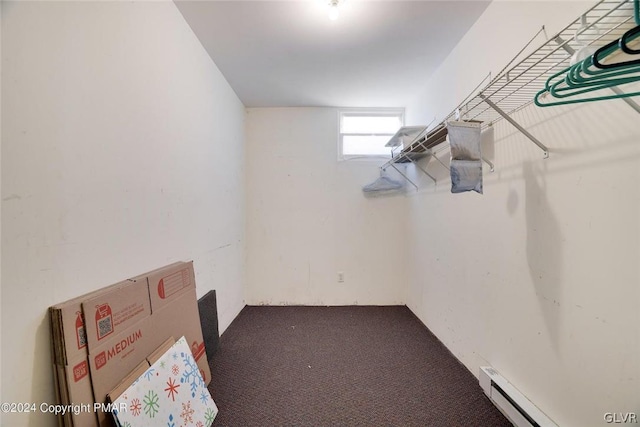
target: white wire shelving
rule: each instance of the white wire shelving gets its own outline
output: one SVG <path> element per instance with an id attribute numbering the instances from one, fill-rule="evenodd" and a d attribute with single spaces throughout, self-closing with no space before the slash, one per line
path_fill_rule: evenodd
<path id="1" fill-rule="evenodd" d="M 417 159 L 428 156 L 438 159 L 432 155 L 435 148 L 446 145 L 446 123 L 460 116 L 465 121 L 480 121 L 483 130 L 502 119 L 507 120 L 543 151 L 544 157 L 548 157 L 548 150 L 546 146 L 511 117 L 512 114 L 532 103 L 536 93 L 544 88 L 546 80 L 549 76 L 569 66 L 572 55 L 584 45 L 603 45 L 619 38 L 626 32 L 637 25 L 634 19 L 633 0 L 602 0 L 553 36 L 515 65 L 511 66 L 532 43 L 545 33 L 544 26 L 533 38 L 494 79 L 486 78 L 476 89 L 439 123 L 430 130 L 418 136 L 414 141 L 395 151 L 392 158 L 381 168 L 393 167 L 415 186 L 394 164 L 401 163 L 412 163 L 434 180 L 424 167 L 418 166 Z M 620 99 L 640 113 L 640 106 L 628 97 Z M 490 79 L 489 83 L 482 87 L 483 82 Z M 493 165 L 485 160 L 489 165 L 493 171 Z"/>

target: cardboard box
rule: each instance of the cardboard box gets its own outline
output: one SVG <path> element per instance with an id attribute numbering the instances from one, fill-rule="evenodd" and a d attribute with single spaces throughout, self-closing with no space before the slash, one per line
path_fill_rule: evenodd
<path id="1" fill-rule="evenodd" d="M 176 263 L 153 271 L 144 276 L 138 276 L 130 279 L 129 284 L 82 302 L 85 317 L 89 352 L 90 373 L 95 402 L 106 402 L 108 393 L 119 383 L 123 376 L 122 372 L 129 372 L 139 364 L 170 336 L 187 336 L 197 358 L 198 367 L 207 384 L 210 380 L 210 372 L 204 348 L 197 303 L 193 263 Z M 109 414 L 98 412 L 99 426 L 110 426 L 111 422 Z"/>
<path id="2" fill-rule="evenodd" d="M 161 309 L 190 289 L 195 289 L 195 279 L 193 266 L 193 262 L 184 262 L 180 263 L 175 263 L 159 269 L 154 270 L 148 273 L 143 277 L 141 276 L 131 279 L 135 281 L 146 280 L 148 286 L 152 312 Z"/>
<path id="3" fill-rule="evenodd" d="M 146 359 L 149 365 L 153 365 L 159 358 L 175 344 L 175 340 L 172 336 L 166 340 L 152 353 Z"/>
<path id="4" fill-rule="evenodd" d="M 167 265 L 162 267 L 157 268 L 135 276 L 128 279 L 130 281 L 147 281 L 148 276 L 152 275 L 160 271 L 169 270 L 181 265 L 185 265 L 193 262 L 189 262 L 179 261 Z"/>
<path id="5" fill-rule="evenodd" d="M 151 316 L 148 316 L 127 329 L 113 336 L 89 354 L 89 361 L 93 394 L 96 402 L 107 403 L 107 394 L 116 387 L 121 380 L 147 357 L 163 340 L 153 332 Z M 99 426 L 111 426 L 110 415 L 99 410 L 97 414 Z"/>
<path id="6" fill-rule="evenodd" d="M 121 396 L 138 378 L 146 372 L 150 365 L 146 359 L 137 366 L 126 376 L 120 382 L 112 391 L 108 393 L 107 398 L 109 402 L 113 402 Z"/>
<path id="7" fill-rule="evenodd" d="M 146 283 L 140 282 L 127 281 L 124 285 L 83 300 L 82 309 L 84 315 L 86 335 L 86 341 L 90 354 L 119 333 L 128 329 L 151 314 L 149 292 Z"/>
<path id="8" fill-rule="evenodd" d="M 69 365 L 63 366 L 58 364 L 59 370 L 59 374 L 62 375 L 64 387 L 66 394 L 66 404 L 87 405 L 85 408 L 93 408 L 94 401 L 90 376 L 87 356 L 80 356 L 78 359 L 71 361 Z M 73 425 L 74 427 L 97 426 L 97 421 L 96 414 L 91 410 L 83 410 L 77 414 L 73 413 L 69 413 L 70 420 L 65 420 L 66 425 Z"/>
<path id="9" fill-rule="evenodd" d="M 125 280 L 112 285 L 83 295 L 53 306 L 49 308 L 52 327 L 52 333 L 54 353 L 53 354 L 55 364 L 62 365 L 67 365 L 69 360 L 76 360 L 81 356 L 86 357 L 88 353 L 87 346 L 86 332 L 82 312 L 82 302 L 86 300 L 129 284 L 129 281 Z"/>
<path id="10" fill-rule="evenodd" d="M 179 297 L 173 299 L 170 305 L 166 305 L 161 309 L 154 312 L 152 316 L 154 320 L 153 324 L 156 329 L 156 334 L 161 335 L 184 336 L 190 347 L 195 360 L 200 370 L 201 374 L 207 385 L 211 382 L 211 374 L 208 361 L 206 355 L 200 322 L 197 301 L 196 288 L 191 288 L 185 292 L 181 293 Z"/>
<path id="11" fill-rule="evenodd" d="M 130 283 L 129 281 L 122 281 L 115 284 L 83 295 L 53 306 L 49 308 L 51 328 L 51 339 L 52 357 L 56 395 L 59 404 L 88 404 L 92 406 L 94 402 L 88 367 L 88 352 L 85 327 L 82 312 L 82 302 L 86 299 L 118 289 Z M 77 415 L 72 412 L 67 412 L 64 416 L 60 415 L 57 422 L 65 426 L 82 427 L 97 427 L 97 419 L 94 413 L 84 411 Z"/>
<path id="12" fill-rule="evenodd" d="M 51 339 L 50 342 L 50 353 L 54 362 L 53 365 L 53 377 L 55 400 L 56 404 L 62 404 L 62 399 L 60 391 L 58 374 L 57 369 L 55 362 L 55 345 L 53 337 L 54 335 L 54 324 L 52 316 L 49 310 L 49 331 Z M 58 415 L 56 418 L 58 427 L 64 427 L 64 422 L 63 417 Z"/>
<path id="13" fill-rule="evenodd" d="M 147 280 L 151 305 L 152 316 L 155 316 L 154 324 L 157 328 L 157 334 L 163 335 L 185 336 L 189 344 L 206 384 L 210 384 L 211 376 L 208 360 L 206 356 L 198 307 L 193 262 L 179 262 L 152 271 L 146 274 L 132 278 L 133 282 Z"/>
<path id="14" fill-rule="evenodd" d="M 129 371 L 144 362 L 147 357 L 154 359 L 157 355 L 149 354 L 171 336 L 187 336 L 199 369 L 209 384 L 210 372 L 204 348 L 195 291 L 195 278 L 192 262 L 177 262 L 50 307 L 53 365 L 56 397 L 61 404 L 86 404 L 92 407 L 94 402 L 103 403 L 107 401 L 107 395 Z M 71 413 L 58 420 L 64 426 L 82 427 L 111 426 L 110 414 L 84 411 L 77 415 Z"/>
<path id="15" fill-rule="evenodd" d="M 143 375 L 145 371 L 165 354 L 175 343 L 175 338 L 170 337 L 154 351 L 142 362 L 127 375 L 112 391 L 108 393 L 107 398 L 109 402 L 115 402 L 139 377 Z"/>

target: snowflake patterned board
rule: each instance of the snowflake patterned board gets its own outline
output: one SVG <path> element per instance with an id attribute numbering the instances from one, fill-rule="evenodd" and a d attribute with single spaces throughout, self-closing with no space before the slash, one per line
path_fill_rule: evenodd
<path id="1" fill-rule="evenodd" d="M 122 411 L 114 411 L 114 417 L 116 425 L 130 427 L 162 426 L 173 427 L 209 427 L 217 414 L 218 410 L 206 386 L 186 340 L 183 336 L 165 353 L 118 398 L 113 402 L 117 408 L 128 408 Z"/>

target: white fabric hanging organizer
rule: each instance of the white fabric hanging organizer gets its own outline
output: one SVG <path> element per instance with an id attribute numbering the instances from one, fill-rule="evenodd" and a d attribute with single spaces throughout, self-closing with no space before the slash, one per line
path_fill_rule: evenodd
<path id="1" fill-rule="evenodd" d="M 483 194 L 482 167 L 481 140 L 481 124 L 476 122 L 452 121 L 447 123 L 448 136 L 449 140 L 451 157 L 450 167 L 451 183 L 451 193 L 459 193 L 469 191 L 474 191 Z"/>

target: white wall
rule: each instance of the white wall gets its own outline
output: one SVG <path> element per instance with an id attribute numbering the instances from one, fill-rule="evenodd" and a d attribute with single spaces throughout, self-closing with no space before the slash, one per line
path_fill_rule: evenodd
<path id="1" fill-rule="evenodd" d="M 638 114 L 621 100 L 542 109 L 532 106 L 513 116 L 550 148 L 551 157 L 544 161 L 541 151 L 508 123 L 499 121 L 494 130 L 496 173 L 484 173 L 484 194 L 451 194 L 445 171 L 430 167 L 442 180 L 437 187 L 424 180 L 422 191 L 409 198 L 409 286 L 407 304 L 476 376 L 480 365 L 493 366 L 562 427 L 605 426 L 605 412 L 640 412 L 640 270 L 637 263 L 640 258 L 640 131 Z M 474 86 L 461 90 L 467 75 L 477 83 L 488 68 L 498 71 L 511 57 L 497 40 L 513 45 L 512 39 L 526 40 L 533 27 L 547 22 L 550 35 L 592 5 L 576 3 L 514 3 L 494 2 L 440 69 L 423 94 L 407 112 L 413 122 L 427 122 L 436 114 L 441 120 Z M 508 47 L 512 56 L 519 46 Z"/>
<path id="2" fill-rule="evenodd" d="M 378 198 L 365 198 L 360 188 L 379 177 L 378 168 L 384 161 L 337 161 L 338 112 L 333 108 L 252 108 L 247 110 L 246 145 L 247 169 L 247 280 L 246 300 L 248 304 L 303 304 L 310 305 L 381 304 L 401 304 L 405 302 L 406 277 L 403 266 L 406 252 L 405 227 L 406 197 L 401 196 Z M 337 283 L 337 271 L 344 271 L 344 283 Z"/>
<path id="3" fill-rule="evenodd" d="M 47 306 L 177 260 L 194 260 L 199 297 L 212 288 L 217 290 L 221 332 L 243 307 L 244 255 L 244 107 L 189 28 L 174 4 L 170 2 L 3 2 L 2 11 L 2 269 L 2 368 L 3 400 L 17 402 L 52 402 L 54 398 L 50 360 Z M 55 425 L 54 417 L 37 413 L 3 420 L 12 426 Z"/>

